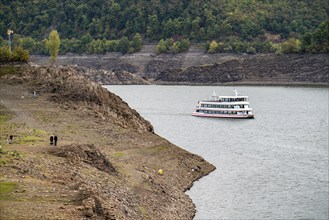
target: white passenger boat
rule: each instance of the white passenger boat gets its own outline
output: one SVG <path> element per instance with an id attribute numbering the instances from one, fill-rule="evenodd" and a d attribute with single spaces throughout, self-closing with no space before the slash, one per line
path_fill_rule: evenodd
<path id="1" fill-rule="evenodd" d="M 253 109 L 249 105 L 249 101 L 248 96 L 239 96 L 237 91 L 235 88 L 235 96 L 217 96 L 214 91 L 212 96 L 207 100 L 200 100 L 197 105 L 192 115 L 202 117 L 225 118 L 254 118 Z"/>

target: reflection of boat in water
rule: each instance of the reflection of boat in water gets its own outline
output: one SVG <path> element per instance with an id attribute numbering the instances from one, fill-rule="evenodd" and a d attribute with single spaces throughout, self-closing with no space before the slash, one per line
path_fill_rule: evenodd
<path id="1" fill-rule="evenodd" d="M 200 100 L 193 113 L 191 114 L 194 116 L 204 117 L 225 118 L 253 118 L 254 116 L 253 110 L 249 105 L 248 96 L 239 96 L 237 90 L 235 90 L 235 96 L 217 96 L 214 92 L 210 99 L 206 100 Z"/>

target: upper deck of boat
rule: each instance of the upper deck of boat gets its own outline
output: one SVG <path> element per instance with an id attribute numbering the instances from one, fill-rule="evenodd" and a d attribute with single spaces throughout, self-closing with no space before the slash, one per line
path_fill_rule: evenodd
<path id="1" fill-rule="evenodd" d="M 247 102 L 248 100 L 248 96 L 216 96 L 212 96 L 211 99 L 205 100 L 201 100 L 201 102 Z"/>

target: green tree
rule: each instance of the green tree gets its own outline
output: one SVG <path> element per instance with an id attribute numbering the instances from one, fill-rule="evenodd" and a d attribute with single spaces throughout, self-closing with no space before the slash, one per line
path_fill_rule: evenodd
<path id="1" fill-rule="evenodd" d="M 21 41 L 21 46 L 25 49 L 29 51 L 31 53 L 37 52 L 35 50 L 35 41 L 30 37 L 24 37 L 26 38 L 22 38 Z"/>
<path id="2" fill-rule="evenodd" d="M 119 43 L 118 48 L 121 53 L 126 54 L 129 50 L 129 41 L 128 37 L 124 37 L 120 39 Z"/>
<path id="3" fill-rule="evenodd" d="M 189 40 L 187 39 L 183 39 L 178 42 L 180 42 L 179 47 L 180 45 L 180 52 L 187 52 L 189 50 L 190 44 Z"/>
<path id="4" fill-rule="evenodd" d="M 163 53 L 171 53 L 176 54 L 180 52 L 184 52 L 188 51 L 189 47 L 189 40 L 187 39 L 182 39 L 175 42 L 173 39 L 174 38 L 170 38 L 165 40 L 161 39 L 156 47 L 156 51 L 158 54 Z"/>
<path id="5" fill-rule="evenodd" d="M 166 52 L 166 45 L 164 40 L 162 39 L 161 39 L 156 47 L 156 53 L 158 54 Z"/>
<path id="6" fill-rule="evenodd" d="M 35 47 L 38 54 L 45 55 L 49 55 L 49 51 L 46 45 L 47 39 L 43 39 L 42 41 L 38 41 L 35 43 Z"/>
<path id="7" fill-rule="evenodd" d="M 247 53 L 250 54 L 255 54 L 256 53 L 256 49 L 253 47 L 248 47 L 246 50 Z"/>
<path id="8" fill-rule="evenodd" d="M 105 42 L 105 48 L 107 52 L 113 52 L 118 51 L 118 49 L 119 41 L 117 40 L 109 40 Z"/>
<path id="9" fill-rule="evenodd" d="M 173 38 L 168 38 L 170 39 L 165 40 L 166 52 L 170 52 L 174 43 L 174 42 Z"/>
<path id="10" fill-rule="evenodd" d="M 58 30 L 52 30 L 49 35 L 49 37 L 46 42 L 46 45 L 49 50 L 51 57 L 52 63 L 54 64 L 56 62 L 60 46 L 60 40 L 59 35 L 57 31 Z"/>
<path id="11" fill-rule="evenodd" d="M 148 17 L 148 22 L 147 29 L 146 33 L 147 35 L 150 39 L 154 39 L 156 35 L 158 32 L 160 26 L 157 15 L 153 14 Z"/>
<path id="12" fill-rule="evenodd" d="M 90 34 L 89 33 L 81 37 L 80 43 L 80 47 L 84 50 L 82 51 L 86 51 L 87 45 L 93 40 Z"/>
<path id="13" fill-rule="evenodd" d="M 170 49 L 170 52 L 174 54 L 176 54 L 180 51 L 180 47 L 179 42 L 174 42 Z"/>
<path id="14" fill-rule="evenodd" d="M 306 32 L 302 37 L 301 42 L 301 50 L 304 51 L 308 51 L 310 50 L 310 46 L 312 43 L 312 34 L 310 32 Z"/>
<path id="15" fill-rule="evenodd" d="M 328 53 L 329 51 L 329 19 L 320 24 L 318 28 L 312 33 L 312 38 L 310 48 L 315 52 Z"/>
<path id="16" fill-rule="evenodd" d="M 134 52 L 140 51 L 142 47 L 142 39 L 140 34 L 138 33 L 136 33 L 133 38 L 132 41 L 132 47 Z"/>

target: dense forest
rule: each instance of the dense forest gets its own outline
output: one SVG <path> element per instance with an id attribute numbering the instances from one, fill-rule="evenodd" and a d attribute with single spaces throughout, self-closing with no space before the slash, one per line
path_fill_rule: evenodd
<path id="1" fill-rule="evenodd" d="M 112 51 L 121 51 L 123 46 L 118 44 L 123 40 L 130 45 L 137 32 L 144 43 L 158 43 L 162 39 L 167 40 L 172 38 L 174 41 L 183 39 L 189 42 L 241 42 L 246 45 L 246 50 L 252 48 L 257 52 L 262 50 L 263 46 L 257 49 L 257 45 L 269 41 L 284 41 L 290 39 L 302 39 L 305 35 L 310 36 L 320 24 L 329 19 L 329 2 L 325 0 L 190 0 L 120 0 L 29 0 L 25 1 L 15 0 L 2 0 L 0 4 L 0 28 L 1 42 L 8 38 L 7 29 L 13 30 L 19 37 L 41 42 L 40 45 L 34 46 L 34 52 L 44 53 L 42 43 L 52 29 L 56 29 L 59 33 L 62 40 L 61 52 L 85 52 L 94 53 Z M 129 45 L 124 52 L 133 52 L 137 49 Z M 221 52 L 220 48 L 210 52 Z M 231 46 L 222 48 L 235 48 Z"/>

